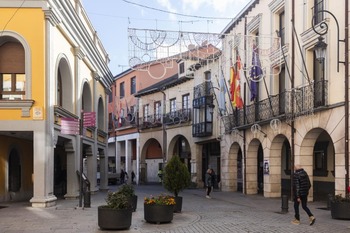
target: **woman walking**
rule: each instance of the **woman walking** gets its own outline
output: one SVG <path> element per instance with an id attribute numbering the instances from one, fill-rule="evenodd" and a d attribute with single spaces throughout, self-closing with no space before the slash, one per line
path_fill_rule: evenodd
<path id="1" fill-rule="evenodd" d="M 208 169 L 205 175 L 205 179 L 206 191 L 206 198 L 210 199 L 210 197 L 211 199 L 210 194 L 212 190 L 212 184 L 213 186 L 212 179 L 212 170 L 210 169 Z"/>

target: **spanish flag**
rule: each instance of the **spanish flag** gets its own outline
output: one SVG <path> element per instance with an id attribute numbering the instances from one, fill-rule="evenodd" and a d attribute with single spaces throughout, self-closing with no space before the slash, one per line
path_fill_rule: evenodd
<path id="1" fill-rule="evenodd" d="M 237 56 L 236 69 L 236 73 L 233 66 L 230 67 L 230 87 L 231 101 L 233 106 L 239 109 L 243 108 L 243 101 L 241 97 L 240 78 L 240 76 L 244 76 L 244 74 L 241 63 L 240 56 Z"/>

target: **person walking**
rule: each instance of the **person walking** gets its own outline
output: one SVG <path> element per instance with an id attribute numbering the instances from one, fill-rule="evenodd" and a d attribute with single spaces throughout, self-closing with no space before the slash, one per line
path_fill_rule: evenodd
<path id="1" fill-rule="evenodd" d="M 295 165 L 294 168 L 293 181 L 293 185 L 294 203 L 295 219 L 291 222 L 294 224 L 299 225 L 300 223 L 299 204 L 301 203 L 302 207 L 309 217 L 309 224 L 312 225 L 314 224 L 316 219 L 315 218 L 308 207 L 307 206 L 307 199 L 311 185 L 309 178 L 309 177 L 306 171 L 298 165 Z"/>
<path id="2" fill-rule="evenodd" d="M 208 169 L 205 175 L 205 179 L 206 191 L 206 198 L 210 199 L 211 198 L 210 194 L 212 190 L 212 184 L 213 186 L 212 177 L 212 169 Z"/>
<path id="3" fill-rule="evenodd" d="M 120 178 L 120 183 L 123 184 L 125 180 L 125 173 L 123 169 L 121 169 Z"/>

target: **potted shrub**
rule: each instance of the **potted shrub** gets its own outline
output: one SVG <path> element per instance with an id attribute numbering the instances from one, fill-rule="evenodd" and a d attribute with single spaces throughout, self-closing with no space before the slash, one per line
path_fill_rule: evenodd
<path id="1" fill-rule="evenodd" d="M 144 197 L 144 217 L 145 221 L 152 223 L 167 223 L 172 221 L 173 217 L 175 201 L 174 197 L 169 195 L 163 194 L 157 196 Z"/>
<path id="2" fill-rule="evenodd" d="M 176 204 L 174 208 L 174 212 L 181 212 L 182 208 L 182 197 L 178 195 L 180 192 L 189 186 L 191 182 L 190 179 L 190 172 L 189 172 L 187 167 L 180 159 L 177 155 L 174 155 L 170 160 L 165 167 L 164 171 L 163 184 L 165 188 L 166 189 L 173 194 L 175 198 Z"/>
<path id="3" fill-rule="evenodd" d="M 340 193 L 339 195 L 335 195 L 335 196 L 331 201 L 331 215 L 333 219 L 345 219 L 350 220 L 350 198 L 348 193 L 344 198 Z"/>
<path id="4" fill-rule="evenodd" d="M 132 215 L 132 206 L 131 206 L 127 196 L 119 192 L 108 192 L 106 200 L 107 205 L 98 206 L 98 225 L 101 229 L 112 230 L 116 230 L 129 229 L 131 225 Z"/>
<path id="5" fill-rule="evenodd" d="M 123 194 L 127 197 L 129 201 L 132 206 L 133 212 L 135 212 L 137 207 L 137 195 L 135 195 L 135 190 L 133 185 L 127 184 L 123 184 L 118 190 L 118 192 Z"/>

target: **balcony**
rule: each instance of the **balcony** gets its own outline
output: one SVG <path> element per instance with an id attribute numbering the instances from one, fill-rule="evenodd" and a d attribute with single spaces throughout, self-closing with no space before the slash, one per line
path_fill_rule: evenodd
<path id="1" fill-rule="evenodd" d="M 209 95 L 211 96 L 202 96 L 193 100 L 193 114 L 192 129 L 192 133 L 193 137 L 203 137 L 210 136 L 212 135 L 213 127 L 213 115 L 212 110 L 214 105 L 213 104 L 213 96 Z"/>
<path id="2" fill-rule="evenodd" d="M 183 109 L 168 113 L 164 116 L 164 123 L 167 125 L 172 125 L 184 123 L 192 121 L 191 120 L 191 109 Z"/>
<path id="3" fill-rule="evenodd" d="M 193 137 L 202 137 L 211 136 L 212 134 L 213 127 L 213 123 L 211 122 L 200 122 L 202 123 L 197 123 L 192 125 L 192 133 Z"/>
<path id="4" fill-rule="evenodd" d="M 161 127 L 164 120 L 164 124 L 169 125 L 173 125 L 180 124 L 188 122 L 191 122 L 191 109 L 181 109 L 176 111 L 165 114 L 164 119 L 162 119 L 163 115 L 159 114 L 149 115 L 147 117 L 143 117 L 139 118 L 139 129 L 143 130 L 144 129 L 154 128 Z"/>
<path id="5" fill-rule="evenodd" d="M 155 115 L 150 115 L 142 117 L 139 118 L 139 129 L 142 130 L 146 129 L 153 128 L 161 127 L 162 125 L 162 115 L 160 114 L 153 114 Z"/>
<path id="6" fill-rule="evenodd" d="M 327 106 L 328 92 L 328 80 L 322 80 L 302 87 L 286 91 L 279 94 L 270 96 L 270 98 L 259 101 L 250 105 L 246 105 L 244 109 L 240 109 L 234 110 L 232 114 L 223 117 L 223 121 L 225 129 L 225 133 L 230 133 L 235 128 L 242 129 L 247 128 L 256 123 L 263 124 L 267 124 L 274 118 L 283 118 L 288 120 L 292 120 L 300 116 L 308 115 Z"/>

